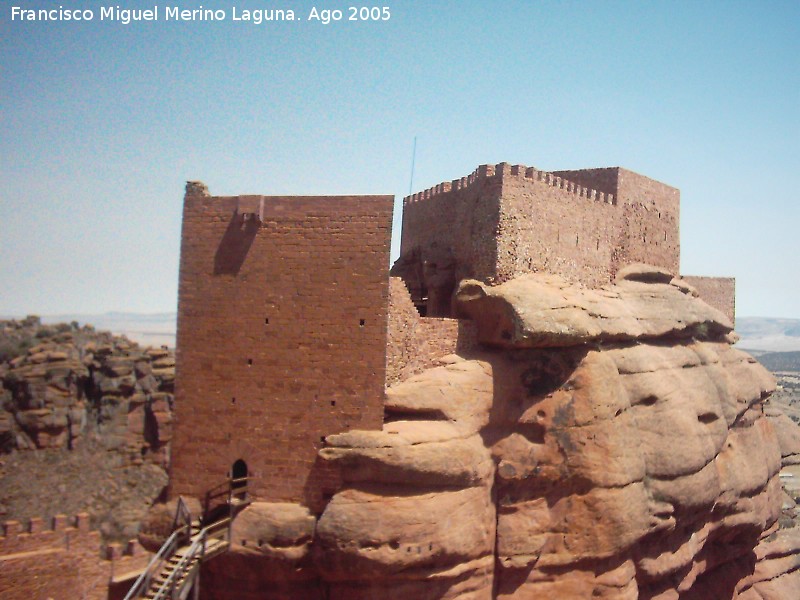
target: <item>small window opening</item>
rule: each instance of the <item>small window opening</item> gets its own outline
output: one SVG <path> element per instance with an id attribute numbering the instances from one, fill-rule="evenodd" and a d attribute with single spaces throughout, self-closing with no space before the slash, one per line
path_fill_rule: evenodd
<path id="1" fill-rule="evenodd" d="M 336 406 L 336 402 L 335 400 L 331 400 L 330 402 L 331 406 Z"/>
<path id="2" fill-rule="evenodd" d="M 360 327 L 364 327 L 365 325 L 365 319 L 360 319 L 359 323 Z"/>
<path id="3" fill-rule="evenodd" d="M 265 318 L 265 325 L 269 325 L 269 318 Z"/>
<path id="4" fill-rule="evenodd" d="M 236 397 L 232 397 L 231 402 L 231 403 L 235 405 L 236 403 Z"/>
<path id="5" fill-rule="evenodd" d="M 253 364 L 253 360 L 252 358 L 248 358 L 247 362 L 248 366 L 252 366 Z"/>

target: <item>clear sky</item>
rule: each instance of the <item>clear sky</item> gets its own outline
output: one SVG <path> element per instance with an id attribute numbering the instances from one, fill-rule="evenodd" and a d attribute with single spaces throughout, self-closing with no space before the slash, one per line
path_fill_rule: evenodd
<path id="1" fill-rule="evenodd" d="M 738 316 L 800 317 L 800 183 L 800 2 L 606 1 L 587 2 L 387 1 L 389 21 L 350 22 L 347 2 L 318 2 L 317 9 L 342 9 L 342 22 L 308 21 L 313 3 L 293 0 L 183 3 L 7 0 L 0 5 L 0 314 L 175 311 L 181 208 L 185 179 L 202 179 L 214 194 L 395 194 L 398 207 L 409 190 L 413 139 L 418 137 L 414 191 L 468 174 L 479 164 L 505 161 L 550 170 L 619 165 L 681 188 L 682 271 L 686 274 L 736 276 Z M 12 21 L 12 6 L 93 10 L 92 21 Z M 159 21 L 124 24 L 100 19 L 100 6 L 159 8 Z M 225 9 L 225 21 L 165 21 L 166 7 L 199 8 Z M 233 22 L 233 8 L 240 15 L 252 9 L 294 9 L 296 22 Z"/>

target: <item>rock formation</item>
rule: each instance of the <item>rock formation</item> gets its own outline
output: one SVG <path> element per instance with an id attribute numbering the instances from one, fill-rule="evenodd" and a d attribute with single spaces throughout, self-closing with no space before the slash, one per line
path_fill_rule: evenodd
<path id="1" fill-rule="evenodd" d="M 0 321 L 4 340 L 13 340 L 22 352 L 5 363 L 0 371 L 2 382 L 2 405 L 0 409 L 0 441 L 6 451 L 51 448 L 69 449 L 80 445 L 88 435 L 107 449 L 123 454 L 128 462 L 136 464 L 146 461 L 166 468 L 169 458 L 168 445 L 171 435 L 172 396 L 174 381 L 174 358 L 171 351 L 164 349 L 144 349 L 124 338 L 77 325 L 42 326 L 37 317 L 21 321 Z"/>
<path id="2" fill-rule="evenodd" d="M 166 484 L 171 436 L 174 377 L 174 358 L 171 351 L 160 348 L 143 349 L 128 339 L 76 324 L 43 325 L 37 316 L 22 320 L 0 321 L 0 468 L 0 515 L 5 520 L 50 519 L 60 513 L 88 512 L 93 528 L 98 528 L 106 541 L 126 542 L 136 536 L 140 522 L 153 500 L 160 496 Z"/>
<path id="3" fill-rule="evenodd" d="M 764 402 L 775 386 L 771 375 L 752 358 L 732 347 L 732 325 L 723 314 L 700 301 L 690 286 L 661 270 L 638 265 L 621 271 L 615 284 L 591 291 L 547 275 L 526 275 L 493 288 L 475 281 L 461 281 L 455 296 L 455 312 L 476 322 L 479 348 L 442 358 L 440 364 L 392 385 L 387 389 L 385 423 L 381 431 L 350 431 L 328 436 L 320 458 L 339 466 L 344 484 L 317 518 L 298 505 L 254 503 L 234 519 L 232 552 L 209 563 L 204 585 L 209 598 L 230 597 L 213 591 L 237 587 L 237 598 L 284 598 L 346 600 L 568 598 L 643 599 L 790 599 L 800 587 L 800 536 L 797 529 L 777 530 L 783 493 L 778 475 L 782 461 L 796 460 L 797 433 L 778 421 L 778 434 L 764 412 Z"/>

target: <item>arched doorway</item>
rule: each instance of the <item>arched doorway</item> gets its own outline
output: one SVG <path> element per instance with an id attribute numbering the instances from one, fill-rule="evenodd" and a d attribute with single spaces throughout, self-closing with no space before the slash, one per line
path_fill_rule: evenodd
<path id="1" fill-rule="evenodd" d="M 233 464 L 231 470 L 231 478 L 230 482 L 231 488 L 231 499 L 235 501 L 244 501 L 247 495 L 248 473 L 248 468 L 246 462 L 242 459 L 238 459 Z"/>

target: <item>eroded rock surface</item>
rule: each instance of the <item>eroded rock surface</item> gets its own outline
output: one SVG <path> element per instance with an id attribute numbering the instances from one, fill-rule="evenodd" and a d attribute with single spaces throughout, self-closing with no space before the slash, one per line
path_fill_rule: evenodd
<path id="1" fill-rule="evenodd" d="M 691 287 L 663 272 L 639 266 L 621 273 L 616 285 L 590 291 L 549 276 L 530 275 L 492 288 L 476 282 L 463 282 L 457 294 L 456 311 L 476 321 L 483 350 L 397 383 L 387 391 L 387 420 L 382 431 L 353 431 L 328 437 L 321 456 L 340 465 L 346 486 L 330 501 L 316 528 L 317 565 L 334 598 L 735 598 L 779 598 L 796 567 L 795 535 L 784 538 L 774 533 L 783 495 L 780 484 L 781 450 L 774 428 L 764 414 L 763 403 L 775 387 L 771 375 L 749 356 L 730 347 L 731 325 L 724 315 L 698 300 Z"/>
<path id="2" fill-rule="evenodd" d="M 0 407 L 0 444 L 4 450 L 73 449 L 89 440 L 125 456 L 129 463 L 150 462 L 164 468 L 168 467 L 174 381 L 174 356 L 170 350 L 159 348 L 142 348 L 125 338 L 78 325 L 43 326 L 35 316 L 23 321 L 1 321 L 4 345 L 18 349 L 18 355 L 9 358 L 0 368 L 2 403 Z"/>
<path id="3" fill-rule="evenodd" d="M 799 452 L 797 431 L 776 413 L 765 414 L 764 403 L 774 389 L 774 378 L 752 358 L 731 346 L 736 337 L 726 316 L 700 301 L 691 287 L 662 270 L 638 264 L 621 272 L 615 285 L 590 291 L 548 275 L 527 275 L 493 288 L 470 280 L 459 285 L 454 310 L 474 321 L 481 346 L 436 359 L 437 365 L 387 388 L 384 425 L 379 431 L 353 430 L 327 436 L 319 458 L 338 467 L 343 484 L 319 516 L 296 504 L 254 503 L 234 518 L 231 551 L 209 563 L 204 581 L 209 598 L 268 598 L 348 600 L 579 598 L 677 600 L 786 600 L 796 597 L 800 575 L 798 529 L 779 529 L 782 503 L 793 502 L 781 489 L 780 465 L 794 463 Z"/>

